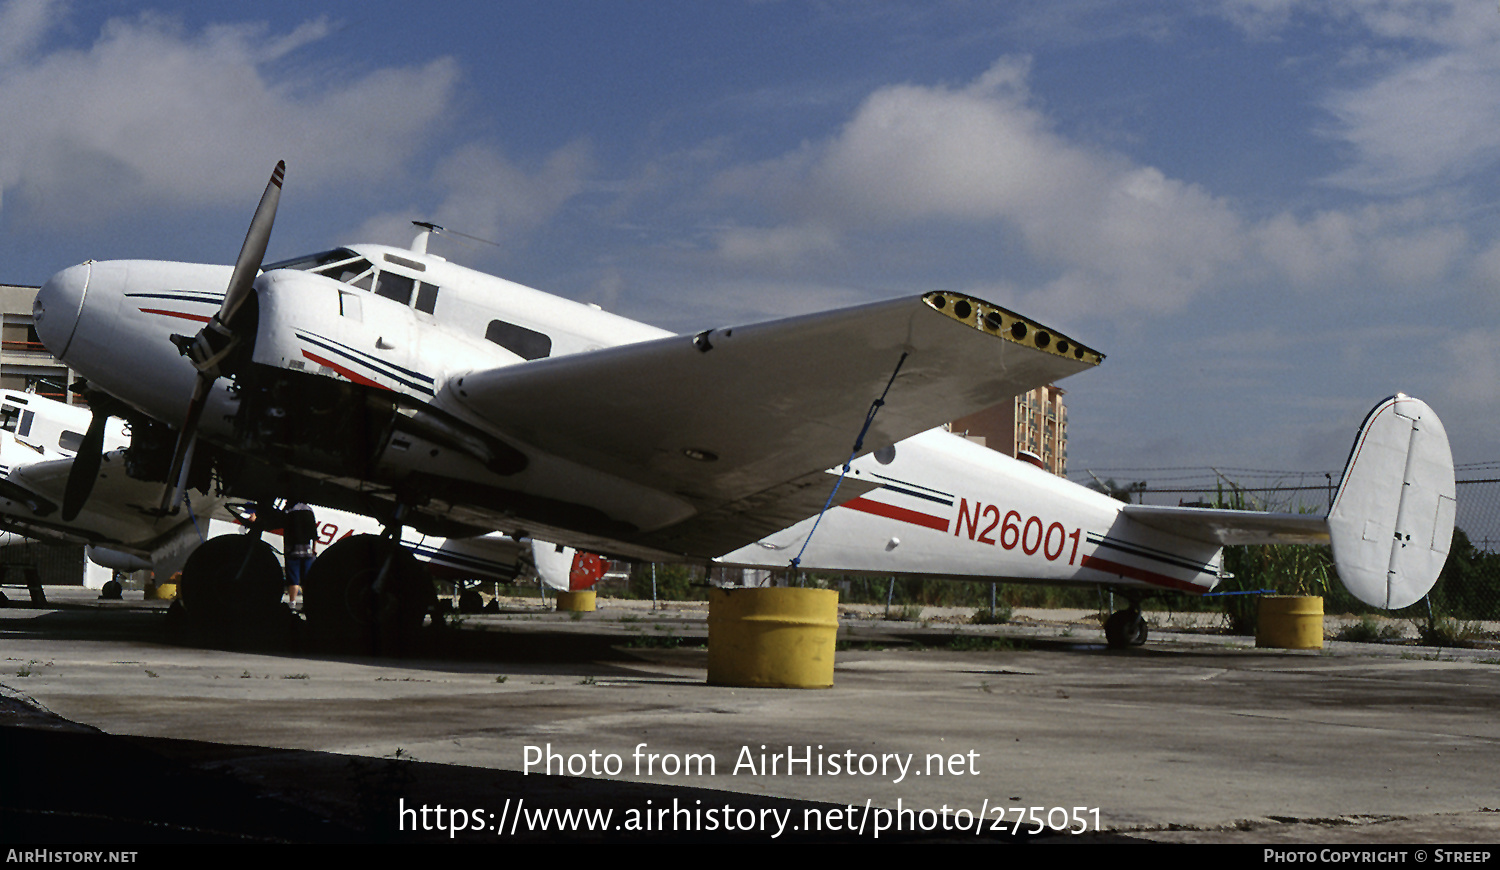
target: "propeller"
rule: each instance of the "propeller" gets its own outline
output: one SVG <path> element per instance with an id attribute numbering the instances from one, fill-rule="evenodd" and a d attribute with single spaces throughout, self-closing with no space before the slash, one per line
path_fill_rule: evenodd
<path id="1" fill-rule="evenodd" d="M 102 462 L 104 436 L 110 414 L 102 408 L 96 408 L 93 412 L 89 426 L 77 449 L 65 486 L 61 517 L 64 522 L 70 522 L 77 517 L 93 488 Z"/>
<path id="2" fill-rule="evenodd" d="M 190 458 L 196 439 L 196 431 L 211 388 L 221 375 L 220 366 L 240 344 L 244 337 L 233 330 L 235 316 L 250 296 L 270 238 L 285 172 L 285 161 L 279 161 L 272 173 L 252 220 L 220 308 L 195 337 L 173 335 L 172 340 L 183 354 L 191 360 L 198 373 L 184 422 L 180 430 L 160 507 L 163 513 L 175 511 L 179 505 L 190 466 Z"/>

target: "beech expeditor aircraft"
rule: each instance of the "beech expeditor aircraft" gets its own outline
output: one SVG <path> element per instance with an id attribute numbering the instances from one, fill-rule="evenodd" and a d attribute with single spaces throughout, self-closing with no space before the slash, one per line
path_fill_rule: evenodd
<path id="1" fill-rule="evenodd" d="M 49 350 L 84 377 L 96 415 L 86 442 L 114 415 L 130 421 L 130 473 L 162 485 L 161 503 L 138 508 L 170 513 L 189 489 L 251 499 L 296 498 L 455 538 L 499 531 L 629 558 L 846 571 L 1105 585 L 1131 600 L 1105 627 L 1116 646 L 1144 641 L 1139 601 L 1161 591 L 1207 592 L 1221 579 L 1221 546 L 1242 543 L 1331 543 L 1340 577 L 1356 596 L 1378 607 L 1401 608 L 1425 596 L 1447 556 L 1454 516 L 1454 476 L 1446 434 L 1430 407 L 1399 394 L 1374 408 L 1360 431 L 1328 517 L 1128 505 L 932 428 L 1099 364 L 1102 354 L 1011 311 L 961 293 L 935 292 L 814 314 L 677 335 L 450 263 L 426 250 L 434 226 L 424 223 L 410 249 L 356 244 L 262 267 L 285 169 L 277 164 L 234 267 L 159 261 L 87 261 L 53 275 L 33 306 L 37 332 Z M 308 621 L 327 633 L 388 634 L 421 622 L 421 578 L 390 534 L 339 540 L 318 558 L 307 581 Z M 64 512 L 85 506 L 99 463 L 82 450 L 67 483 Z M 855 458 L 819 523 L 852 442 Z"/>

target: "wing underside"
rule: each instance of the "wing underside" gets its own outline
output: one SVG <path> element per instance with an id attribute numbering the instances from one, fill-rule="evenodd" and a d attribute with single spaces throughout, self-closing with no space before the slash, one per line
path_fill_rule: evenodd
<path id="1" fill-rule="evenodd" d="M 1103 356 L 1014 313 L 959 294 L 930 294 L 773 322 L 723 328 L 468 374 L 450 381 L 437 404 L 481 421 L 525 453 L 558 459 L 680 501 L 685 510 L 668 524 L 618 514 L 614 518 L 636 529 L 619 536 L 626 542 L 687 555 L 714 557 L 816 513 L 834 483 L 827 471 L 847 459 L 875 399 L 886 397 L 865 434 L 860 453 L 874 450 L 1098 364 Z"/>
<path id="2" fill-rule="evenodd" d="M 5 477 L 8 489 L 0 491 L 5 521 L 18 530 L 29 529 L 30 533 L 116 547 L 135 552 L 146 552 L 192 518 L 186 515 L 160 517 L 154 509 L 162 485 L 132 479 L 124 471 L 124 451 L 114 451 L 104 455 L 92 494 L 79 516 L 72 522 L 63 523 L 56 508 L 61 502 L 73 463 L 73 459 L 57 459 L 20 466 Z M 192 505 L 197 514 L 206 524 L 208 511 L 218 504 L 206 504 L 201 498 Z"/>

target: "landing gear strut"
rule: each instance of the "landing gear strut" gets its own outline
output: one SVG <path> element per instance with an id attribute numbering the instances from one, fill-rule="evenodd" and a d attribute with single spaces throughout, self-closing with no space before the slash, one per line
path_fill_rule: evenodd
<path id="1" fill-rule="evenodd" d="M 327 548 L 314 562 L 306 578 L 303 613 L 316 643 L 340 651 L 377 655 L 400 655 L 414 651 L 416 638 L 427 613 L 436 605 L 436 595 L 424 566 L 396 542 L 380 535 L 349 536 Z"/>
<path id="2" fill-rule="evenodd" d="M 1117 611 L 1106 620 L 1104 627 L 1107 643 L 1110 648 L 1117 649 L 1143 645 L 1148 638 L 1148 627 L 1137 602 L 1132 602 L 1132 606 L 1128 609 Z"/>

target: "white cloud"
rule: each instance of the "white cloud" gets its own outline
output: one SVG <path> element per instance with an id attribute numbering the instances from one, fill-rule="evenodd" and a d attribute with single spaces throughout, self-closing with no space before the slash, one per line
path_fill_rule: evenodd
<path id="1" fill-rule="evenodd" d="M 56 0 L 10 0 L 0 6 L 0 68 L 26 60 L 56 23 L 62 11 L 62 4 Z"/>
<path id="2" fill-rule="evenodd" d="M 1492 298 L 1500 298 L 1500 241 L 1492 244 L 1477 256 L 1473 262 L 1471 280 Z"/>
<path id="3" fill-rule="evenodd" d="M 1466 230 L 1452 221 L 1455 204 L 1445 197 L 1428 197 L 1377 203 L 1351 209 L 1320 212 L 1304 219 L 1283 212 L 1253 229 L 1258 256 L 1265 266 L 1286 277 L 1296 289 L 1325 290 L 1351 287 L 1392 289 L 1401 291 L 1426 290 L 1447 283 L 1470 254 L 1470 237 Z"/>
<path id="4" fill-rule="evenodd" d="M 580 139 L 553 151 L 534 172 L 524 171 L 492 148 L 476 145 L 461 148 L 441 161 L 434 172 L 434 182 L 447 193 L 435 214 L 437 220 L 476 236 L 496 239 L 536 227 L 554 216 L 564 203 L 582 191 L 593 164 L 589 145 Z"/>
<path id="5" fill-rule="evenodd" d="M 1464 47 L 1433 58 L 1401 64 L 1365 86 L 1334 92 L 1325 101 L 1325 106 L 1339 121 L 1331 133 L 1349 144 L 1355 153 L 1352 163 L 1327 178 L 1336 185 L 1373 193 L 1404 193 L 1461 180 L 1479 170 L 1492 167 L 1500 153 L 1500 104 L 1494 97 L 1500 90 L 1500 39 L 1477 50 Z M 1492 7 L 1489 14 L 1500 17 Z"/>
<path id="6" fill-rule="evenodd" d="M 533 171 L 516 165 L 492 146 L 477 143 L 461 146 L 437 162 L 429 186 L 441 196 L 435 205 L 415 205 L 369 218 L 355 234 L 356 239 L 405 245 L 416 234 L 409 221 L 419 218 L 432 221 L 446 228 L 509 248 L 524 234 L 554 217 L 568 200 L 583 191 L 594 165 L 589 145 L 580 139 L 555 150 Z"/>
<path id="7" fill-rule="evenodd" d="M 287 159 L 289 184 L 316 189 L 351 181 L 389 177 L 439 130 L 448 111 L 457 77 L 456 63 L 444 57 L 419 66 L 360 70 L 340 77 L 302 73 L 292 61 L 298 50 L 325 39 L 334 29 L 325 21 L 313 21 L 281 35 L 255 25 L 217 25 L 195 33 L 160 15 L 110 20 L 91 46 L 55 49 L 44 56 L 0 64 L 0 194 L 8 207 L 18 200 L 40 219 L 62 222 L 111 216 L 158 204 L 197 205 L 253 198 L 276 159 Z M 4 14 L 15 18 L 19 7 L 9 6 Z"/>
<path id="8" fill-rule="evenodd" d="M 1056 276 L 1047 291 L 1075 310 L 1173 310 L 1212 283 L 1243 254 L 1240 221 L 1227 204 L 1200 188 L 1113 154 L 1094 151 L 1063 138 L 1032 100 L 1027 86 L 1028 62 L 1007 57 L 965 87 L 899 85 L 871 93 L 836 137 L 764 164 L 727 173 L 719 188 L 767 199 L 798 215 L 786 225 L 762 231 L 761 241 L 795 238 L 824 246 L 856 230 L 872 236 L 925 220 L 993 227 L 995 234 L 1019 233 L 1030 256 Z M 811 225 L 828 228 L 823 236 L 797 236 L 798 228 Z"/>
<path id="9" fill-rule="evenodd" d="M 807 223 L 767 228 L 731 227 L 720 232 L 716 242 L 718 253 L 726 260 L 736 264 L 761 265 L 774 269 L 797 266 L 814 257 L 833 255 L 839 248 L 838 233 L 832 228 L 815 223 Z"/>
<path id="10" fill-rule="evenodd" d="M 1341 59 L 1340 76 L 1356 76 L 1357 82 L 1329 88 L 1316 101 L 1334 118 L 1323 134 L 1347 146 L 1346 164 L 1325 179 L 1334 185 L 1366 193 L 1401 195 L 1462 180 L 1493 165 L 1500 156 L 1500 103 L 1493 98 L 1500 89 L 1500 14 L 1493 3 L 1464 0 L 1230 0 L 1219 11 L 1254 37 L 1273 37 L 1293 26 L 1316 26 Z"/>

